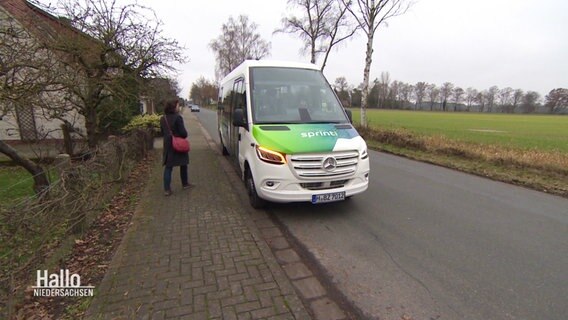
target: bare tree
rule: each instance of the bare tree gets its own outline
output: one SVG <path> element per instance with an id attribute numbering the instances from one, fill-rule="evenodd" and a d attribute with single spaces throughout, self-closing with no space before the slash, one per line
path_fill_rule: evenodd
<path id="1" fill-rule="evenodd" d="M 142 79 L 160 77 L 174 71 L 173 62 L 184 62 L 182 49 L 176 41 L 163 36 L 161 27 L 163 23 L 156 17 L 153 10 L 137 4 L 119 5 L 117 0 L 61 0 L 55 13 L 65 18 L 70 27 L 59 30 L 48 43 L 49 49 L 57 52 L 62 57 L 60 61 L 67 72 L 61 73 L 59 83 L 66 88 L 68 95 L 67 99 L 80 114 L 84 116 L 89 148 L 96 148 L 100 132 L 101 111 L 112 102 L 112 109 L 123 108 L 126 102 L 137 99 Z"/>
<path id="2" fill-rule="evenodd" d="M 359 26 L 353 26 L 348 19 L 347 8 L 340 0 L 289 0 L 288 3 L 295 7 L 299 7 L 304 13 L 303 17 L 290 16 L 282 19 L 283 28 L 277 30 L 274 32 L 283 32 L 293 34 L 298 34 L 304 43 L 303 51 L 310 53 L 310 63 L 316 63 L 318 54 L 324 54 L 324 58 L 321 69 L 324 70 L 331 50 L 339 43 L 351 37 L 356 31 Z"/>
<path id="3" fill-rule="evenodd" d="M 7 117 L 16 119 L 20 113 L 29 112 L 34 116 L 34 106 L 40 102 L 44 95 L 56 89 L 53 87 L 55 70 L 56 61 L 52 53 L 45 48 L 35 35 L 25 29 L 23 25 L 14 20 L 2 10 L 0 10 L 0 117 L 4 122 Z M 0 153 L 4 154 L 17 164 L 25 169 L 33 176 L 35 193 L 40 193 L 49 186 L 49 181 L 43 167 L 23 155 L 5 141 L 0 140 Z M 20 139 L 25 139 L 20 130 Z M 34 139 L 38 138 L 34 133 Z"/>
<path id="4" fill-rule="evenodd" d="M 535 112 L 537 106 L 540 100 L 540 95 L 538 92 L 532 91 L 528 91 L 524 96 L 522 100 L 522 105 L 526 113 L 531 113 Z"/>
<path id="5" fill-rule="evenodd" d="M 208 80 L 201 76 L 197 81 L 193 83 L 190 92 L 190 98 L 195 102 L 199 104 L 204 105 L 208 104 L 217 98 L 218 91 L 217 87 L 213 82 Z"/>
<path id="6" fill-rule="evenodd" d="M 475 102 L 478 103 L 479 107 L 479 112 L 483 113 L 485 111 L 485 107 L 487 102 L 486 98 L 487 96 L 487 90 L 479 92 L 478 92 L 475 98 Z"/>
<path id="7" fill-rule="evenodd" d="M 468 111 L 468 113 L 471 109 L 471 107 L 476 100 L 476 96 L 478 95 L 478 91 L 475 89 L 471 87 L 468 87 L 466 90 L 466 95 L 465 99 L 466 105 L 466 111 Z"/>
<path id="8" fill-rule="evenodd" d="M 334 0 L 289 0 L 288 3 L 295 7 L 298 7 L 305 12 L 303 17 L 290 16 L 282 19 L 283 28 L 275 30 L 276 33 L 281 32 L 293 34 L 298 34 L 304 43 L 303 51 L 310 53 L 310 63 L 316 63 L 317 55 L 324 52 L 324 40 L 326 36 L 326 22 L 328 25 L 331 17 Z"/>
<path id="9" fill-rule="evenodd" d="M 357 24 L 366 35 L 367 39 L 365 63 L 363 74 L 362 102 L 361 109 L 361 125 L 365 127 L 368 125 L 366 112 L 367 106 L 367 98 L 369 87 L 369 75 L 372 62 L 373 46 L 374 36 L 376 31 L 380 25 L 385 24 L 388 19 L 404 14 L 411 6 L 412 2 L 407 0 L 342 0 L 343 4 L 356 20 Z"/>
<path id="10" fill-rule="evenodd" d="M 516 89 L 513 94 L 511 108 L 510 112 L 513 113 L 514 113 L 519 105 L 520 105 L 523 98 L 524 94 L 523 90 L 519 89 Z"/>
<path id="11" fill-rule="evenodd" d="M 334 84 L 334 88 L 337 92 L 346 91 L 346 90 L 348 87 L 349 86 L 347 81 L 345 77 L 341 76 L 341 77 L 336 78 Z"/>
<path id="12" fill-rule="evenodd" d="M 416 83 L 414 92 L 416 100 L 414 109 L 416 110 L 419 105 L 421 108 L 421 105 L 426 94 L 428 84 L 425 82 L 419 82 L 417 83 Z"/>
<path id="13" fill-rule="evenodd" d="M 373 86 L 370 88 L 369 93 L 367 97 L 367 104 L 370 108 L 374 107 L 378 108 L 382 106 L 381 105 L 380 101 L 382 98 L 381 97 L 381 93 L 383 90 L 381 89 L 381 85 L 378 79 L 373 80 Z"/>
<path id="14" fill-rule="evenodd" d="M 442 111 L 446 111 L 447 107 L 447 102 L 451 95 L 453 90 L 454 86 L 453 84 L 449 82 L 444 82 L 446 83 L 443 83 L 440 89 L 440 97 L 442 105 Z"/>
<path id="15" fill-rule="evenodd" d="M 175 79 L 167 78 L 153 78 L 149 79 L 145 79 L 144 86 L 146 89 L 144 92 L 144 98 L 152 105 L 151 109 L 153 113 L 158 112 L 163 112 L 166 102 L 178 97 L 180 92 L 181 91 L 177 82 Z"/>
<path id="16" fill-rule="evenodd" d="M 465 93 L 465 92 L 461 87 L 458 87 L 454 88 L 452 93 L 454 105 L 454 112 L 457 111 L 457 105 L 463 101 L 463 97 Z"/>
<path id="17" fill-rule="evenodd" d="M 410 101 L 411 97 L 413 94 L 415 89 L 414 86 L 407 83 L 402 83 L 401 85 L 400 96 L 402 103 L 401 102 L 401 107 L 402 109 L 406 109 L 406 107 L 410 105 Z"/>
<path id="18" fill-rule="evenodd" d="M 545 100 L 545 104 L 549 109 L 549 113 L 554 113 L 568 108 L 568 89 L 564 88 L 557 88 L 552 90 L 546 95 Z"/>
<path id="19" fill-rule="evenodd" d="M 380 81 L 375 80 L 375 87 L 372 88 L 376 94 L 378 98 L 380 104 L 380 108 L 395 109 L 404 109 L 410 105 L 410 101 L 414 91 L 414 86 L 397 80 L 391 81 L 389 86 L 387 82 L 383 82 L 384 79 Z"/>
<path id="20" fill-rule="evenodd" d="M 387 100 L 389 96 L 390 86 L 391 81 L 389 72 L 381 72 L 380 78 L 380 82 L 376 80 L 378 88 L 377 95 L 377 104 L 378 108 L 386 108 L 387 104 Z"/>
<path id="21" fill-rule="evenodd" d="M 348 6 L 344 6 L 342 0 L 335 0 L 338 6 L 334 6 L 335 18 L 327 29 L 327 43 L 324 58 L 322 64 L 321 71 L 323 72 L 330 54 L 331 50 L 335 47 L 340 43 L 352 37 L 359 28 L 359 25 L 353 25 L 348 17 L 347 12 Z"/>
<path id="22" fill-rule="evenodd" d="M 222 25 L 221 32 L 218 38 L 211 41 L 209 46 L 213 51 L 216 57 L 216 75 L 219 79 L 223 77 L 244 61 L 248 59 L 261 59 L 269 55 L 271 44 L 263 39 L 257 31 L 258 24 L 250 22 L 248 16 L 244 15 L 240 15 L 236 20 L 230 17 L 228 21 Z"/>
<path id="23" fill-rule="evenodd" d="M 400 95 L 401 97 L 402 82 L 396 80 L 391 83 L 391 85 L 389 89 L 388 100 L 388 104 L 389 108 L 396 109 L 398 109 L 400 105 L 401 101 Z"/>
<path id="24" fill-rule="evenodd" d="M 503 112 L 505 112 L 510 113 L 512 100 L 512 95 L 514 91 L 512 88 L 508 87 L 501 89 L 498 93 L 499 104 Z"/>
<path id="25" fill-rule="evenodd" d="M 485 95 L 485 99 L 488 107 L 488 112 L 493 112 L 493 108 L 495 104 L 496 97 L 499 90 L 497 86 L 492 86 L 486 91 L 484 91 Z"/>
<path id="26" fill-rule="evenodd" d="M 429 84 L 427 88 L 427 93 L 430 100 L 430 111 L 433 111 L 434 105 L 437 101 L 440 95 L 440 91 L 436 86 L 435 84 Z"/>
<path id="27" fill-rule="evenodd" d="M 334 88 L 338 97 L 344 106 L 347 105 L 351 106 L 351 101 L 350 97 L 351 95 L 349 91 L 349 85 L 345 77 L 337 77 L 334 83 Z"/>
<path id="28" fill-rule="evenodd" d="M 362 83 L 360 83 L 359 86 L 355 87 L 352 87 L 351 92 L 350 100 L 352 106 L 356 106 L 360 107 L 361 105 L 362 94 L 361 93 Z"/>

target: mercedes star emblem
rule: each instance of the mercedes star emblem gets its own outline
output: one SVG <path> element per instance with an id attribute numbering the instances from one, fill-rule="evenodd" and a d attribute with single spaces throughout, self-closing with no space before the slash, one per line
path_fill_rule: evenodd
<path id="1" fill-rule="evenodd" d="M 327 171 L 331 171 L 333 170 L 337 167 L 337 163 L 336 159 L 332 157 L 325 158 L 322 164 L 322 168 Z"/>

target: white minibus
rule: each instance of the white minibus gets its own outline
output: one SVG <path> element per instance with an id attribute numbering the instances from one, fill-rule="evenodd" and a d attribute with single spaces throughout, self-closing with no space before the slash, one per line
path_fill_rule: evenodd
<path id="1" fill-rule="evenodd" d="M 370 169 L 366 143 L 351 124 L 351 113 L 343 108 L 336 95 L 318 67 L 312 64 L 259 60 L 246 60 L 223 79 L 219 87 L 218 126 L 223 154 L 231 157 L 248 190 L 251 206 L 261 208 L 267 202 L 301 202 L 322 203 L 343 200 L 367 190 Z"/>

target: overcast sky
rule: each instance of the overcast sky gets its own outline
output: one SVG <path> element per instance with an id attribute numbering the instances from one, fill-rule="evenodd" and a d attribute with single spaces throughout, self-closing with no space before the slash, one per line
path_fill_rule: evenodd
<path id="1" fill-rule="evenodd" d="M 380 77 L 381 72 L 388 71 L 392 79 L 414 84 L 420 80 L 439 85 L 447 81 L 463 88 L 473 87 L 481 91 L 495 85 L 500 88 L 509 87 L 537 91 L 543 95 L 557 87 L 568 87 L 568 0 L 485 0 L 467 1 L 445 0 L 418 0 L 406 15 L 392 18 L 387 27 L 381 27 L 375 37 L 371 80 Z M 245 14 L 259 26 L 257 31 L 272 44 L 271 59 L 309 62 L 308 56 L 300 54 L 301 43 L 296 37 L 286 34 L 273 34 L 274 30 L 281 26 L 281 20 L 286 14 L 288 7 L 286 0 L 214 0 L 210 1 L 148 0 L 139 0 L 140 3 L 153 8 L 164 23 L 164 34 L 176 39 L 187 48 L 188 63 L 180 67 L 179 81 L 183 97 L 187 97 L 191 85 L 200 75 L 214 81 L 215 62 L 213 53 L 208 46 L 213 39 L 219 36 L 222 24 L 231 16 L 236 17 L 240 14 Z M 341 46 L 331 54 L 324 73 L 331 84 L 338 76 L 345 76 L 350 85 L 358 85 L 363 79 L 364 56 L 366 37 L 361 33 Z"/>

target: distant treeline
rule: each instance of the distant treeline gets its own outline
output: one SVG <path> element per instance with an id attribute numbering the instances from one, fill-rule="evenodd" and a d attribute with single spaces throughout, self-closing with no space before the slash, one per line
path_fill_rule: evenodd
<path id="1" fill-rule="evenodd" d="M 440 86 L 425 82 L 419 82 L 413 85 L 396 80 L 391 81 L 388 72 L 382 72 L 380 79 L 375 79 L 370 87 L 367 99 L 369 108 L 438 111 L 465 112 L 523 113 L 568 114 L 568 89 L 562 88 L 552 89 L 544 98 L 536 91 L 525 91 L 508 87 L 499 89 L 496 85 L 481 91 L 471 87 L 464 89 L 449 82 L 445 82 Z M 344 77 L 338 77 L 332 86 L 345 107 L 360 107 L 362 98 L 361 85 L 356 88 L 349 85 Z"/>
<path id="2" fill-rule="evenodd" d="M 388 73 L 382 72 L 380 79 L 374 79 L 367 98 L 369 108 L 433 111 L 468 112 L 511 113 L 529 113 L 568 114 L 568 89 L 562 88 L 552 89 L 544 98 L 536 91 L 525 91 L 508 87 L 500 89 L 496 86 L 480 91 L 471 87 L 464 89 L 449 82 L 445 82 L 440 86 L 425 82 L 419 82 L 413 85 L 396 80 L 391 81 Z M 190 100 L 196 103 L 204 105 L 211 104 L 217 99 L 218 87 L 213 81 L 200 77 L 192 86 L 190 93 Z M 333 84 L 336 93 L 345 107 L 360 107 L 362 98 L 361 85 L 356 88 L 348 84 L 345 77 L 338 77 Z"/>

